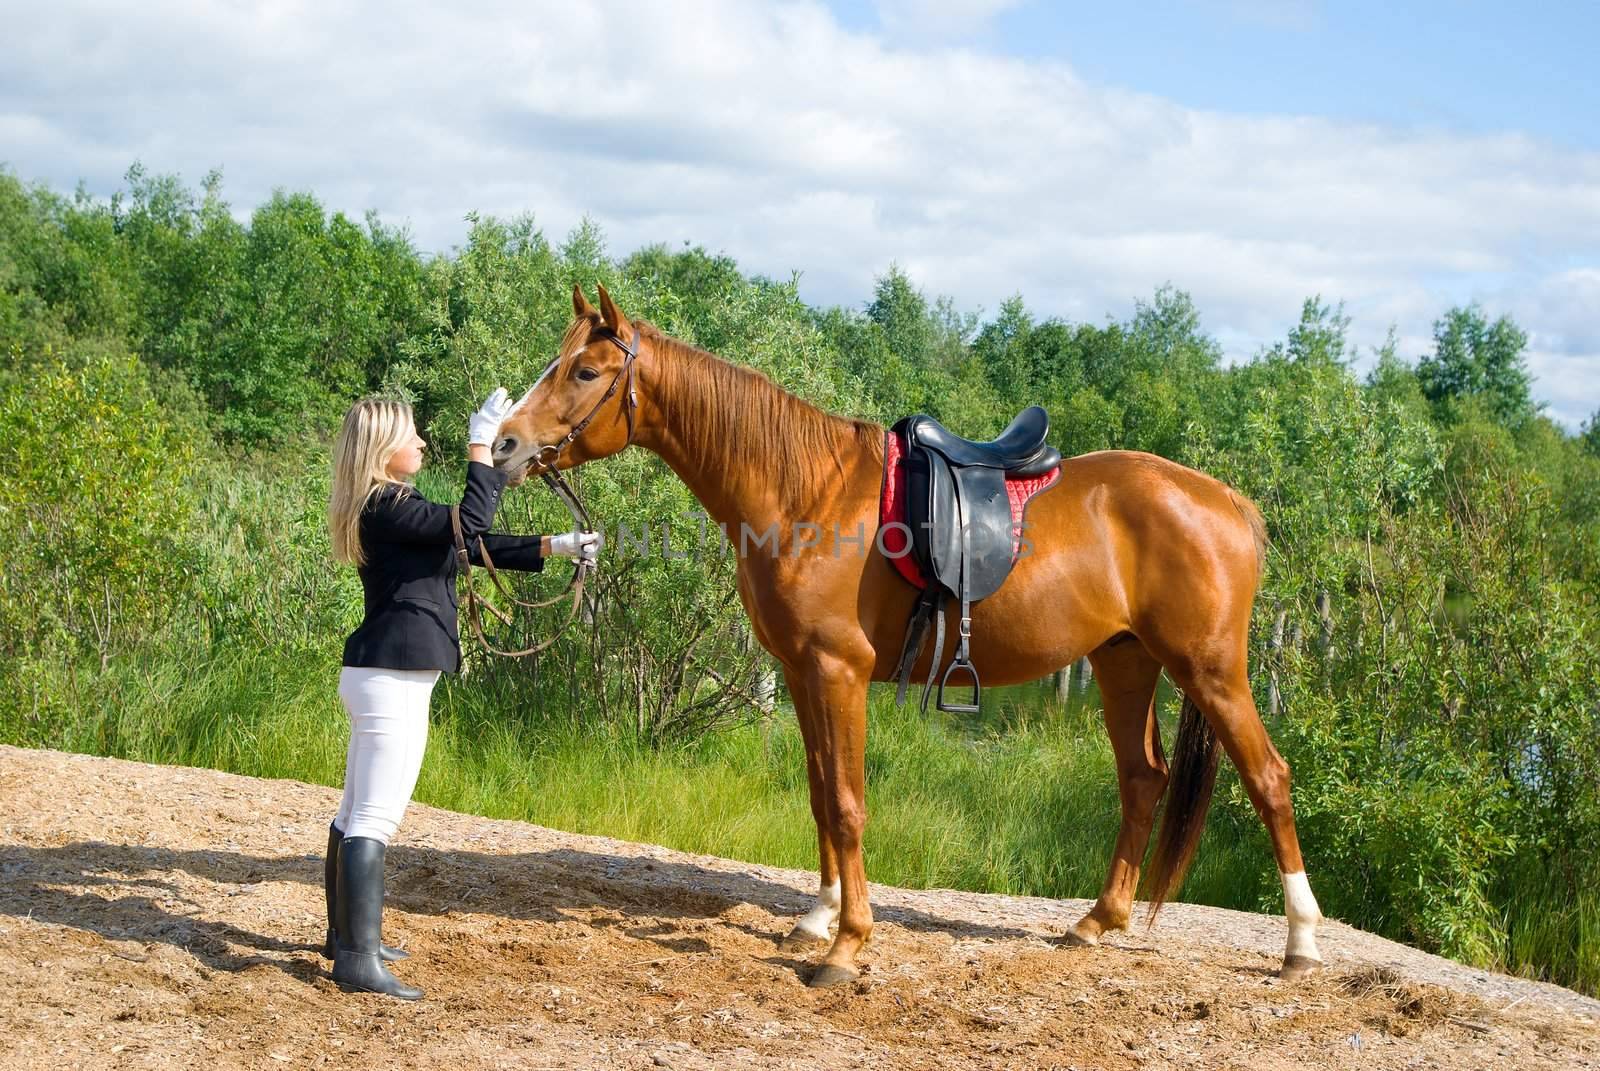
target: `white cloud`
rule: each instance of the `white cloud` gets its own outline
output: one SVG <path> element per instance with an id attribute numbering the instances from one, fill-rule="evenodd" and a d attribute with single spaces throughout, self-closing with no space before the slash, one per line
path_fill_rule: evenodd
<path id="1" fill-rule="evenodd" d="M 877 0 L 876 7 L 881 24 L 887 33 L 897 38 L 920 39 L 969 35 L 979 30 L 997 15 L 1022 5 L 1023 0 Z"/>
<path id="2" fill-rule="evenodd" d="M 1600 154 L 1568 151 L 1517 135 L 1474 137 L 1309 118 L 1242 116 L 1190 109 L 1162 99 L 1087 84 L 1065 66 L 846 30 L 820 5 L 666 3 L 508 4 L 495 8 L 143 5 L 135 15 L 87 4 L 57 4 L 44 27 L 0 41 L 0 157 L 25 178 L 111 191 L 132 160 L 194 180 L 221 164 L 229 198 L 247 209 L 277 185 L 314 190 L 331 207 L 409 221 L 422 247 L 443 250 L 464 237 L 463 214 L 531 212 L 557 238 L 587 213 L 601 223 L 618 253 L 651 241 L 693 241 L 734 255 L 745 269 L 783 277 L 798 269 L 810 300 L 860 303 L 891 259 L 911 268 L 920 286 L 990 309 L 1019 289 L 1036 312 L 1101 320 L 1167 281 L 1192 292 L 1210 328 L 1240 357 L 1285 333 L 1308 294 L 1346 300 L 1358 343 L 1376 345 L 1393 322 L 1415 358 L 1434 318 L 1452 303 L 1480 297 L 1492 314 L 1509 311 L 1530 334 L 1537 392 L 1570 427 L 1600 405 L 1595 273 L 1600 269 Z M 978 26 L 1003 5 L 978 1 L 925 6 L 922 21 Z"/>

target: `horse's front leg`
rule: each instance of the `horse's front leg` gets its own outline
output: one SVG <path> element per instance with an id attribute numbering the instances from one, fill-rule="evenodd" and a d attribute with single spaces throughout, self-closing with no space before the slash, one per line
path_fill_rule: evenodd
<path id="1" fill-rule="evenodd" d="M 785 680 L 794 705 L 804 744 L 811 808 L 817 829 L 819 850 L 819 892 L 813 908 L 799 919 L 782 944 L 784 949 L 790 950 L 830 941 L 830 926 L 838 919 L 840 908 L 840 884 L 838 862 L 828 820 L 822 753 L 817 737 L 814 706 L 806 690 L 805 674 L 784 667 Z"/>
<path id="2" fill-rule="evenodd" d="M 840 893 L 838 934 L 809 984 L 816 988 L 848 982 L 858 976 L 854 964 L 857 953 L 870 937 L 873 924 L 862 852 L 862 837 L 866 821 L 865 775 L 866 699 L 871 664 L 858 665 L 840 658 L 820 655 L 806 671 L 804 685 L 813 714 L 813 730 L 818 748 L 825 821 L 836 858 Z"/>

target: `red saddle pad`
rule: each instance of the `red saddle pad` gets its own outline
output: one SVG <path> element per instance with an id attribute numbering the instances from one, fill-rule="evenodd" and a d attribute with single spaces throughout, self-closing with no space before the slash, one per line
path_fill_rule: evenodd
<path id="1" fill-rule="evenodd" d="M 902 435 L 886 429 L 885 469 L 880 504 L 881 547 L 902 576 L 917 589 L 926 588 L 926 581 L 911 551 L 911 539 L 907 518 L 905 463 L 906 448 Z M 1013 523 L 1013 563 L 1021 549 L 1021 528 L 1027 503 L 1033 496 L 1055 484 L 1061 476 L 1060 465 L 1046 473 L 1030 477 L 1017 477 L 1007 474 L 1005 482 Z M 898 527 L 884 528 L 895 521 Z"/>

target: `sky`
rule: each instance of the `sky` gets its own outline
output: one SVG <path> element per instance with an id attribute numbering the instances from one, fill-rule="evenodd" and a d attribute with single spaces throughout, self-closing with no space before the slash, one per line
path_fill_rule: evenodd
<path id="1" fill-rule="evenodd" d="M 1600 4 L 1279 0 L 1158 0 L 1138 5 L 959 0 L 755 4 L 727 0 L 501 4 L 93 3 L 59 0 L 46 9 L 0 0 L 8 33 L 0 42 L 0 163 L 25 180 L 109 196 L 132 162 L 197 183 L 220 167 L 226 197 L 242 216 L 277 188 L 313 191 L 328 208 L 406 225 L 421 250 L 445 252 L 465 241 L 467 214 L 531 215 L 557 241 L 587 215 L 604 229 L 613 256 L 658 241 L 730 254 L 746 272 L 799 280 L 806 301 L 863 307 L 878 276 L 897 262 L 924 291 L 985 315 L 1019 292 L 1035 315 L 1094 322 L 1125 318 L 1164 283 L 1188 291 L 1229 360 L 1245 360 L 1288 333 L 1309 295 L 1344 304 L 1363 368 L 1392 326 L 1408 360 L 1431 351 L 1431 323 L 1452 305 L 1475 301 L 1527 330 L 1535 395 L 1569 431 L 1600 408 L 1600 85 L 1584 52 L 1600 37 Z"/>

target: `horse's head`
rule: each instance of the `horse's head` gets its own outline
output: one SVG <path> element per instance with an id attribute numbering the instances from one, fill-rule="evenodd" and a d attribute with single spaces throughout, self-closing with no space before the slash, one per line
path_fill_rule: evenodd
<path id="1" fill-rule="evenodd" d="M 634 368 L 640 338 L 635 325 L 620 312 L 603 286 L 599 288 L 600 308 L 591 305 L 577 284 L 573 290 L 574 320 L 567 330 L 557 356 L 502 424 L 492 453 L 496 467 L 511 471 L 516 479 L 551 468 L 565 469 L 619 452 L 632 440 L 637 399 Z"/>

